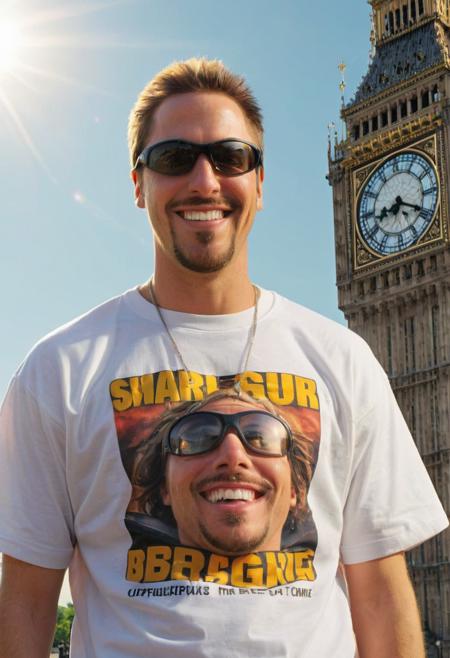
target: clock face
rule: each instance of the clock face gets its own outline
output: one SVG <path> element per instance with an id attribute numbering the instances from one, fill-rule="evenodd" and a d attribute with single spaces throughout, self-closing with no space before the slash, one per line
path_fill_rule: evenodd
<path id="1" fill-rule="evenodd" d="M 357 209 L 357 218 L 360 235 L 370 249 L 381 255 L 387 255 L 403 251 L 415 244 L 428 229 L 435 215 L 439 198 L 439 194 L 436 170 L 430 161 L 424 156 L 416 152 L 406 151 L 387 159 L 373 172 L 361 191 Z"/>

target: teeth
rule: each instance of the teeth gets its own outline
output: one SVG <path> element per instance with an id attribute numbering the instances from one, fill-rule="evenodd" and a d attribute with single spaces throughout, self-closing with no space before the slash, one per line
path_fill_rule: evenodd
<path id="1" fill-rule="evenodd" d="M 253 490 L 245 489 L 217 489 L 207 492 L 206 497 L 209 502 L 215 503 L 224 500 L 242 500 L 251 501 L 255 499 L 255 493 Z"/>
<path id="2" fill-rule="evenodd" d="M 185 211 L 181 213 L 184 219 L 188 220 L 201 221 L 205 221 L 218 220 L 224 217 L 224 210 L 211 210 L 209 211 Z"/>

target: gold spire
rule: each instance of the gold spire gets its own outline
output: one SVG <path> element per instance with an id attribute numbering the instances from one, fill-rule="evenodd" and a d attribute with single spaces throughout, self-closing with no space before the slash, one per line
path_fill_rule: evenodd
<path id="1" fill-rule="evenodd" d="M 342 61 L 338 66 L 338 68 L 341 74 L 341 80 L 339 84 L 339 89 L 341 93 L 341 102 L 342 108 L 345 104 L 345 97 L 344 95 L 346 87 L 345 76 L 346 64 Z"/>

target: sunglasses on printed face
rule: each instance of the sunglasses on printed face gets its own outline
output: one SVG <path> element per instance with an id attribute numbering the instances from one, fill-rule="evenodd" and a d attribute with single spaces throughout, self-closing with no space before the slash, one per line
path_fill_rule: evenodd
<path id="1" fill-rule="evenodd" d="M 179 176 L 189 173 L 194 167 L 200 154 L 206 155 L 215 171 L 224 176 L 229 177 L 239 176 L 253 170 L 262 164 L 262 151 L 252 144 L 237 139 L 227 139 L 207 144 L 198 144 L 180 140 L 168 140 L 149 146 L 143 150 L 136 160 L 135 170 L 138 166 L 143 165 L 158 173 L 170 176 Z"/>
<path id="2" fill-rule="evenodd" d="M 289 426 L 281 419 L 265 411 L 246 411 L 233 414 L 225 414 L 209 411 L 200 411 L 185 416 L 175 421 L 164 440 L 163 451 L 177 456 L 189 456 L 202 454 L 212 451 L 220 445 L 229 431 L 234 430 L 246 449 L 250 452 L 261 456 L 282 457 L 290 451 L 292 444 L 292 436 Z"/>

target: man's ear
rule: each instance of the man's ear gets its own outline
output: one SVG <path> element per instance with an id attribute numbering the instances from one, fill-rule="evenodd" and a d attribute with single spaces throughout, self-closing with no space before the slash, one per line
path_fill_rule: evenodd
<path id="1" fill-rule="evenodd" d="M 257 180 L 256 185 L 257 183 L 257 203 L 256 207 L 258 211 L 263 209 L 263 189 L 264 173 L 264 169 L 261 165 L 257 170 L 256 174 Z"/>
<path id="2" fill-rule="evenodd" d="M 298 503 L 297 494 L 295 489 L 292 485 L 291 490 L 291 491 L 290 510 L 295 509 Z"/>
<path id="3" fill-rule="evenodd" d="M 134 191 L 135 203 L 137 207 L 141 208 L 145 208 L 145 201 L 142 193 L 141 184 L 141 178 L 138 174 L 137 170 L 133 169 L 131 172 L 131 176 L 134 186 Z"/>

